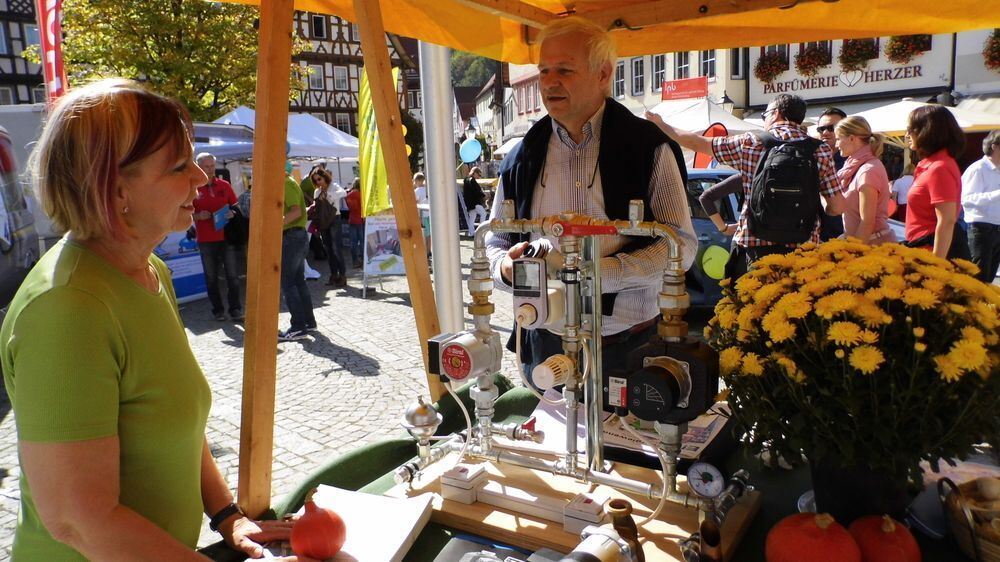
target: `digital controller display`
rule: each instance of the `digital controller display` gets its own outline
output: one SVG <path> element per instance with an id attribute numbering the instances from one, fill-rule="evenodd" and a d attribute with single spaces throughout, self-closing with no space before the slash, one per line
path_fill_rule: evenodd
<path id="1" fill-rule="evenodd" d="M 541 287 L 540 280 L 540 264 L 536 262 L 514 262 L 514 281 L 513 288 L 516 290 L 523 290 L 540 291 Z"/>

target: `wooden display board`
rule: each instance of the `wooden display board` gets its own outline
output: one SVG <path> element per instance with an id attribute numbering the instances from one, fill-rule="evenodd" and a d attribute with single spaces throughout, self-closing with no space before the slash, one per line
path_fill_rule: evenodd
<path id="1" fill-rule="evenodd" d="M 513 513 L 494 506 L 478 502 L 470 505 L 443 499 L 440 493 L 440 474 L 454 466 L 453 455 L 426 468 L 417 481 L 392 488 L 385 494 L 394 497 L 410 497 L 429 492 L 434 493 L 432 520 L 442 525 L 533 551 L 545 547 L 567 554 L 580 543 L 580 535 L 564 532 L 562 523 L 522 514 Z M 633 504 L 633 517 L 637 523 L 656 508 L 658 501 L 625 493 L 603 486 L 582 483 L 572 478 L 507 464 L 498 465 L 484 462 L 491 481 L 525 490 L 535 495 L 563 498 L 567 503 L 579 493 L 595 491 L 610 498 L 626 498 Z M 646 560 L 684 562 L 677 543 L 699 529 L 697 508 L 682 506 L 667 502 L 659 518 L 638 529 Z M 725 560 L 730 560 L 761 504 L 760 492 L 750 492 L 730 510 L 722 529 L 722 547 Z M 661 481 L 658 471 L 617 463 L 612 472 L 626 478 L 652 483 L 657 487 Z M 681 492 L 687 491 L 686 480 L 679 476 Z"/>

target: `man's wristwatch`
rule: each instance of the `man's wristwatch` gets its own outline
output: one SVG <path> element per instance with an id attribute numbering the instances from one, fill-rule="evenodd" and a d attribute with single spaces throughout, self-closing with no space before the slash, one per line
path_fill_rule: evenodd
<path id="1" fill-rule="evenodd" d="M 215 532 L 219 532 L 219 526 L 228 518 L 235 514 L 245 515 L 241 508 L 233 502 L 224 507 L 211 517 L 209 525 L 211 530 Z"/>

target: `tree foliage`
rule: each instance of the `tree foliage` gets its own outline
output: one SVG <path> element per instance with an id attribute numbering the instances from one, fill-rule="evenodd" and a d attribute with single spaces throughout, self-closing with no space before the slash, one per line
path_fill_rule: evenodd
<path id="1" fill-rule="evenodd" d="M 496 71 L 496 61 L 466 52 L 454 51 L 451 58 L 451 75 L 453 86 L 483 86 Z"/>
<path id="2" fill-rule="evenodd" d="M 424 146 L 423 135 L 423 127 L 421 123 L 415 119 L 407 110 L 400 108 L 401 118 L 401 122 L 406 128 L 405 143 L 410 146 L 411 152 L 408 157 L 411 171 L 419 171 L 421 168 L 420 161 Z"/>
<path id="3" fill-rule="evenodd" d="M 250 6 L 194 0 L 65 0 L 63 4 L 64 57 L 70 85 L 110 76 L 126 77 L 144 82 L 157 92 L 177 99 L 186 105 L 195 120 L 212 120 L 239 105 L 253 106 L 255 101 L 257 53 L 257 9 Z M 293 64 L 291 97 L 301 88 L 302 70 Z M 301 50 L 302 44 L 298 42 L 293 47 L 293 54 Z"/>

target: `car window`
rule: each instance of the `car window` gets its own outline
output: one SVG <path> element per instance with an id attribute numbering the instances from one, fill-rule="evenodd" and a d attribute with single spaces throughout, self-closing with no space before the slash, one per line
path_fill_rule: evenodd
<path id="1" fill-rule="evenodd" d="M 708 188 L 717 183 L 716 178 L 689 178 L 687 184 L 687 196 L 692 218 L 697 218 L 708 219 L 708 215 L 705 212 L 699 200 L 700 195 Z"/>
<path id="2" fill-rule="evenodd" d="M 4 135 L 0 137 L 0 193 L 8 211 L 18 211 L 26 209 L 26 203 L 17 178 L 17 169 L 13 154 L 13 147 L 10 138 Z"/>

